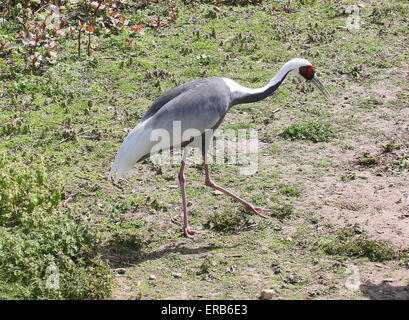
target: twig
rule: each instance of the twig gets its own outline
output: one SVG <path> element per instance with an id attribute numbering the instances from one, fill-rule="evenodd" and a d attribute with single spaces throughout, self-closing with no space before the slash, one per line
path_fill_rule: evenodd
<path id="1" fill-rule="evenodd" d="M 79 26 L 78 31 L 78 44 L 77 49 L 78 53 L 78 57 L 80 57 L 81 53 L 81 29 Z"/>
<path id="2" fill-rule="evenodd" d="M 170 219 L 172 223 L 177 224 L 175 225 L 180 225 L 180 224 L 175 217 L 171 217 Z"/>
<path id="3" fill-rule="evenodd" d="M 68 198 L 63 201 L 62 206 L 64 207 L 68 201 L 72 200 L 78 193 L 79 192 L 72 194 L 68 197 Z"/>

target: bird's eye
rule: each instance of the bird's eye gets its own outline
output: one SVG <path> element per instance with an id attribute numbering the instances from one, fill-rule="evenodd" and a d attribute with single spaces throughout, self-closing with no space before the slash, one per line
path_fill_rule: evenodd
<path id="1" fill-rule="evenodd" d="M 304 66 L 299 68 L 299 72 L 304 78 L 308 80 L 312 80 L 314 77 L 315 71 L 313 66 L 312 65 L 310 66 Z"/>

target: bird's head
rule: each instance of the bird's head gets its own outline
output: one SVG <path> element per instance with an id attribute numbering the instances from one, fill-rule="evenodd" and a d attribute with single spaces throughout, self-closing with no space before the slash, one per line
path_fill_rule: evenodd
<path id="1" fill-rule="evenodd" d="M 292 70 L 290 72 L 298 76 L 299 77 L 312 82 L 329 100 L 330 98 L 330 94 L 316 76 L 315 73 L 315 69 L 313 65 L 307 60 L 305 59 L 304 59 L 297 58 L 293 59 L 288 62 L 290 70 Z"/>

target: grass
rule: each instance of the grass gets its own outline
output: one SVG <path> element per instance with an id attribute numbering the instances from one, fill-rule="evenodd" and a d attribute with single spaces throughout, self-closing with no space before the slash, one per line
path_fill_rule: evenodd
<path id="1" fill-rule="evenodd" d="M 69 212 L 62 212 L 57 209 L 64 197 L 62 181 L 49 178 L 46 166 L 38 164 L 34 166 L 29 166 L 21 159 L 9 156 L 13 161 L 13 165 L 7 163 L 4 156 L 0 165 L 2 169 L 0 177 L 0 222 L 3 227 L 0 230 L 2 240 L 0 244 L 1 251 L 0 258 L 1 273 L 0 282 L 5 290 L 0 293 L 3 298 L 46 299 L 101 299 L 111 290 L 111 277 L 107 263 L 100 258 L 94 248 L 100 237 L 90 224 L 74 214 Z M 58 290 L 49 289 L 45 280 L 49 275 L 43 271 L 50 267 L 58 269 Z M 60 280 L 63 285 L 59 286 Z"/>
<path id="2" fill-rule="evenodd" d="M 278 189 L 277 192 L 278 194 L 290 197 L 298 197 L 301 195 L 301 191 L 297 189 L 298 188 L 282 183 L 280 183 L 276 185 Z"/>
<path id="3" fill-rule="evenodd" d="M 346 174 L 341 176 L 341 180 L 345 182 L 349 181 L 356 180 L 356 174 L 354 173 L 348 173 Z"/>
<path id="4" fill-rule="evenodd" d="M 216 212 L 215 214 L 211 216 L 205 224 L 205 227 L 211 229 L 218 231 L 223 231 L 228 232 L 241 230 L 241 229 L 252 226 L 254 224 L 249 217 L 249 215 L 241 213 L 235 213 L 230 211 L 226 211 L 221 213 Z"/>
<path id="5" fill-rule="evenodd" d="M 365 152 L 359 157 L 358 162 L 359 164 L 365 166 L 370 166 L 379 164 L 380 160 L 379 156 L 377 155 L 372 154 L 369 152 Z"/>
<path id="6" fill-rule="evenodd" d="M 275 288 L 281 298 L 346 298 L 342 262 L 348 259 L 366 269 L 371 261 L 380 261 L 393 270 L 400 261 L 395 249 L 372 233 L 356 234 L 342 231 L 342 226 L 330 225 L 329 215 L 319 216 L 317 211 L 328 206 L 329 191 L 319 186 L 325 177 L 338 177 L 335 183 L 349 186 L 360 181 L 354 161 L 344 160 L 344 154 L 361 162 L 360 170 L 371 173 L 379 154 L 362 154 L 360 147 L 384 147 L 381 163 L 388 161 L 397 178 L 403 177 L 408 168 L 407 147 L 390 143 L 391 139 L 382 129 L 391 126 L 399 132 L 408 95 L 400 70 L 405 70 L 408 53 L 405 41 L 408 13 L 406 2 L 397 0 L 388 2 L 366 1 L 361 11 L 363 23 L 360 30 L 345 30 L 345 7 L 354 2 L 306 1 L 257 1 L 256 5 L 242 0 L 240 5 L 222 4 L 219 11 L 208 1 L 193 2 L 177 1 L 179 19 L 160 28 L 148 26 L 161 4 L 149 5 L 128 13 L 134 23 L 142 21 L 144 35 L 131 35 L 127 30 L 101 34 L 92 43 L 92 56 L 77 55 L 77 42 L 74 38 L 59 42 L 56 63 L 45 67 L 33 74 L 26 70 L 24 56 L 16 50 L 9 56 L 0 56 L 0 299 L 95 299 L 118 298 L 159 299 L 257 299 L 263 288 Z M 289 76 L 273 97 L 257 103 L 232 107 L 224 121 L 221 129 L 256 129 L 260 140 L 257 172 L 249 176 L 240 175 L 238 165 L 216 163 L 210 167 L 216 183 L 259 205 L 272 209 L 269 220 L 259 219 L 225 196 L 212 193 L 204 184 L 203 165 L 190 165 L 187 169 L 187 194 L 190 224 L 206 230 L 194 242 L 181 236 L 181 206 L 177 177 L 178 165 L 159 166 L 147 161 L 135 167 L 126 179 L 117 186 L 106 180 L 106 176 L 120 143 L 143 115 L 150 103 L 162 93 L 176 85 L 202 77 L 225 76 L 249 87 L 262 87 L 283 63 L 294 57 L 305 57 L 315 64 L 318 76 L 337 100 L 333 106 L 310 84 Z M 384 86 L 382 81 L 400 90 L 386 103 L 382 97 L 361 92 Z M 0 39 L 14 39 L 17 24 L 0 24 Z M 385 126 L 376 126 L 382 108 L 387 108 L 389 119 Z M 59 273 L 59 288 L 47 285 L 56 268 Z M 126 268 L 125 276 L 112 271 L 118 268 Z M 175 272 L 181 273 L 181 278 L 170 276 Z M 152 273 L 157 280 L 147 280 Z"/>
<path id="7" fill-rule="evenodd" d="M 327 242 L 321 245 L 322 248 L 326 253 L 334 255 L 341 255 L 361 257 L 365 257 L 372 261 L 382 262 L 383 261 L 391 260 L 396 257 L 397 253 L 393 248 L 384 242 L 371 239 L 366 235 L 359 232 L 353 228 L 345 228 L 340 230 L 338 235 Z"/>
<path id="8" fill-rule="evenodd" d="M 295 140 L 309 140 L 315 142 L 327 142 L 331 140 L 334 136 L 334 130 L 330 122 L 318 120 L 311 120 L 307 121 L 301 121 L 294 124 L 288 127 L 282 132 L 281 136 L 286 139 Z"/>

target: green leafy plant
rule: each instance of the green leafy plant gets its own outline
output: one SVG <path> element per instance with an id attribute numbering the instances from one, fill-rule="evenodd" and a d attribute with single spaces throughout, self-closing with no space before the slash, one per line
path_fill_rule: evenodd
<path id="1" fill-rule="evenodd" d="M 376 165 L 380 163 L 380 157 L 377 155 L 373 154 L 369 152 L 365 152 L 359 157 L 358 162 L 359 164 L 365 166 L 371 166 Z"/>
<path id="2" fill-rule="evenodd" d="M 218 231 L 230 232 L 238 230 L 252 225 L 252 221 L 248 215 L 241 213 L 237 213 L 224 211 L 222 212 L 217 212 L 213 215 L 209 217 L 208 221 L 205 223 L 205 227 L 211 229 Z"/>
<path id="3" fill-rule="evenodd" d="M 0 158 L 0 297 L 7 298 L 40 299 L 100 299 L 107 296 L 110 292 L 111 286 L 111 273 L 105 261 L 100 258 L 97 250 L 100 237 L 93 227 L 86 221 L 68 212 L 61 213 L 59 209 L 64 196 L 62 182 L 55 178 L 51 178 L 49 170 L 42 162 L 34 162 L 34 159 L 24 159 L 3 155 Z M 51 265 L 58 274 L 58 287 L 50 287 L 47 281 L 48 269 Z"/>
<path id="4" fill-rule="evenodd" d="M 293 140 L 309 140 L 315 142 L 326 142 L 331 140 L 334 136 L 334 130 L 330 122 L 318 120 L 307 120 L 298 122 L 286 128 L 281 134 L 282 138 Z"/>
<path id="5" fill-rule="evenodd" d="M 355 227 L 348 227 L 340 230 L 339 234 L 337 236 L 321 245 L 325 252 L 329 254 L 363 257 L 367 257 L 370 261 L 383 261 L 392 259 L 397 255 L 394 249 L 386 243 L 381 241 L 370 239 L 369 236 L 363 233 Z"/>
<path id="6" fill-rule="evenodd" d="M 278 183 L 280 184 L 277 184 L 277 193 L 281 195 L 284 195 L 290 197 L 299 197 L 301 193 L 298 189 L 294 187 L 287 184 L 282 183 Z"/>
<path id="7" fill-rule="evenodd" d="M 272 216 L 279 219 L 283 219 L 288 218 L 295 215 L 295 213 L 296 213 L 291 205 L 285 204 L 283 205 L 276 205 L 272 207 L 272 209 L 271 216 Z"/>

